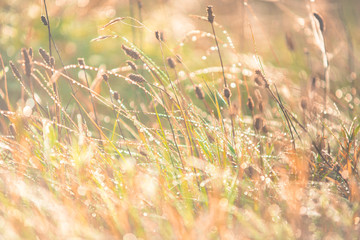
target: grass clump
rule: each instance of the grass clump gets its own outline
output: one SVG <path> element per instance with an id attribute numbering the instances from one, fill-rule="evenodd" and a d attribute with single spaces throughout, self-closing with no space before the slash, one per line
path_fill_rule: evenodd
<path id="1" fill-rule="evenodd" d="M 154 31 L 141 21 L 144 8 L 141 1 L 130 1 L 131 17 L 115 17 L 101 21 L 100 36 L 87 43 L 105 47 L 114 40 L 119 61 L 106 64 L 90 64 L 100 56 L 79 58 L 77 63 L 64 64 L 60 54 L 62 46 L 48 25 L 51 15 L 41 16 L 42 24 L 48 27 L 49 54 L 43 46 L 38 52 L 25 48 L 18 50 L 21 59 L 14 57 L 4 65 L 1 53 L 1 85 L 0 188 L 0 232 L 4 239 L 193 239 L 322 239 L 332 238 L 357 239 L 360 223 L 359 130 L 358 107 L 360 103 L 355 72 L 350 73 L 351 81 L 344 83 L 329 71 L 329 55 L 324 36 L 331 26 L 328 22 L 325 32 L 323 17 L 307 8 L 307 34 L 316 19 L 313 35 L 314 51 L 309 45 L 301 61 L 311 60 L 315 62 L 302 70 L 300 74 L 294 74 L 299 67 L 294 60 L 294 68 L 284 69 L 267 61 L 268 55 L 258 56 L 256 32 L 251 29 L 248 40 L 253 44 L 249 54 L 236 50 L 231 37 L 220 23 L 221 15 L 217 7 L 209 6 L 201 10 L 207 16 L 193 16 L 200 25 L 202 20 L 211 27 L 211 33 L 204 30 L 191 31 L 177 44 L 168 33 L 165 40 L 163 31 Z M 284 46 L 276 53 L 282 56 L 284 48 L 295 60 L 299 43 L 295 46 L 287 31 Z M 116 26 L 128 26 L 132 42 Z M 16 92 L 7 86 L 9 79 L 16 79 Z M 332 62 L 332 68 L 340 75 L 341 68 Z M 243 6 L 254 14 L 251 3 Z M 57 49 L 58 56 L 52 56 L 51 48 Z M 17 94 L 9 98 L 9 89 Z M 205 55 L 194 59 L 197 52 Z M 137 20 L 136 5 L 141 17 Z M 292 10 L 282 7 L 287 13 Z"/>

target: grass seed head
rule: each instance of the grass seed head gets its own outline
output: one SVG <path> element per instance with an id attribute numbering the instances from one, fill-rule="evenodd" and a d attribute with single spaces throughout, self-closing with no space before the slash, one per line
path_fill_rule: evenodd
<path id="1" fill-rule="evenodd" d="M 255 83 L 259 86 L 264 86 L 264 84 L 266 88 L 267 86 L 267 82 L 265 78 L 260 70 L 256 70 L 255 73 L 254 79 Z"/>
<path id="2" fill-rule="evenodd" d="M 301 100 L 301 104 L 300 104 L 303 111 L 305 111 L 306 110 L 308 106 L 308 102 L 306 98 L 304 96 Z"/>
<path id="3" fill-rule="evenodd" d="M 195 92 L 198 99 L 203 100 L 204 98 L 204 94 L 201 87 L 198 85 L 196 85 L 195 88 Z"/>
<path id="4" fill-rule="evenodd" d="M 325 23 L 322 16 L 318 13 L 314 12 L 313 14 L 317 21 L 318 21 L 319 25 L 319 27 L 322 33 L 324 32 L 325 28 Z"/>
<path id="5" fill-rule="evenodd" d="M 316 89 L 316 85 L 318 80 L 318 78 L 314 76 L 312 78 L 311 87 L 311 91 L 314 91 Z"/>
<path id="6" fill-rule="evenodd" d="M 29 77 L 30 77 L 33 69 L 32 68 L 32 62 L 27 50 L 24 48 L 23 47 L 22 52 L 24 63 L 24 67 L 25 75 Z"/>
<path id="7" fill-rule="evenodd" d="M 101 75 L 104 81 L 107 82 L 109 78 L 109 75 L 105 73 L 104 73 Z"/>
<path id="8" fill-rule="evenodd" d="M 258 170 L 257 170 L 253 167 L 251 166 L 249 166 L 245 168 L 244 171 L 244 172 L 248 177 L 253 179 L 259 177 L 259 173 Z"/>
<path id="9" fill-rule="evenodd" d="M 43 23 L 46 27 L 48 24 L 46 17 L 43 15 L 41 17 L 42 24 Z"/>
<path id="10" fill-rule="evenodd" d="M 42 48 L 39 48 L 39 53 L 42 58 L 46 64 L 51 65 L 50 58 L 49 54 Z"/>
<path id="11" fill-rule="evenodd" d="M 225 87 L 223 91 L 223 93 L 226 99 L 229 99 L 230 98 L 232 94 L 230 89 L 226 87 Z"/>
<path id="12" fill-rule="evenodd" d="M 128 78 L 134 82 L 139 83 L 141 83 L 146 82 L 145 78 L 142 76 L 138 74 L 130 74 L 126 77 Z"/>
<path id="13" fill-rule="evenodd" d="M 161 31 L 155 31 L 155 36 L 157 40 L 164 42 L 164 33 Z"/>
<path id="14" fill-rule="evenodd" d="M 160 41 L 160 32 L 159 31 L 155 31 L 155 35 L 156 39 Z"/>
<path id="15" fill-rule="evenodd" d="M 50 64 L 53 68 L 55 65 L 55 59 L 52 55 L 50 58 Z"/>
<path id="16" fill-rule="evenodd" d="M 78 58 L 78 63 L 80 67 L 84 67 L 85 66 L 85 62 L 84 58 Z"/>
<path id="17" fill-rule="evenodd" d="M 247 101 L 247 105 L 248 109 L 252 112 L 254 109 L 254 102 L 251 96 L 249 96 Z"/>
<path id="18" fill-rule="evenodd" d="M 33 59 L 33 49 L 30 47 L 28 51 L 30 58 Z"/>
<path id="19" fill-rule="evenodd" d="M 14 137 L 16 137 L 17 134 L 15 126 L 12 122 L 9 126 L 9 133 Z"/>
<path id="20" fill-rule="evenodd" d="M 292 36 L 288 31 L 285 36 L 286 40 L 286 44 L 289 50 L 292 52 L 295 50 L 295 46 Z"/>
<path id="21" fill-rule="evenodd" d="M 254 126 L 256 131 L 258 131 L 262 130 L 262 129 L 264 126 L 265 120 L 262 116 L 256 115 L 254 118 Z"/>
<path id="22" fill-rule="evenodd" d="M 168 57 L 167 60 L 167 62 L 170 68 L 174 69 L 176 67 L 176 63 L 172 57 Z"/>
<path id="23" fill-rule="evenodd" d="M 21 76 L 17 68 L 13 63 L 12 61 L 9 61 L 9 64 L 13 74 L 18 80 L 21 80 Z"/>
<path id="24" fill-rule="evenodd" d="M 214 21 L 215 15 L 213 13 L 213 6 L 209 5 L 208 7 L 207 5 L 207 15 L 208 21 L 212 24 Z"/>
<path id="25" fill-rule="evenodd" d="M 117 102 L 120 98 L 119 93 L 116 91 L 114 91 L 113 93 L 113 97 Z"/>
<path id="26" fill-rule="evenodd" d="M 124 50 L 125 54 L 129 56 L 130 57 L 135 60 L 140 59 L 140 56 L 138 52 L 124 45 L 122 45 L 122 49 Z"/>
<path id="27" fill-rule="evenodd" d="M 130 66 L 132 70 L 136 72 L 137 71 L 137 67 L 135 63 L 133 61 L 129 60 L 128 60 L 125 62 L 129 65 L 127 66 Z"/>

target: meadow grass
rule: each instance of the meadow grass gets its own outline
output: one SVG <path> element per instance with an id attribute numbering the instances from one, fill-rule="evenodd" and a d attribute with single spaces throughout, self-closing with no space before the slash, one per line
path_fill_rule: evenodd
<path id="1" fill-rule="evenodd" d="M 130 17 L 117 17 L 102 23 L 99 32 L 88 44 L 106 45 L 108 41 L 117 41 L 118 47 L 115 51 L 127 58 L 118 67 L 108 70 L 106 65 L 92 66 L 81 56 L 77 56 L 79 62 L 70 64 L 64 63 L 50 26 L 52 22 L 47 10 L 40 19 L 48 30 L 48 46 L 39 49 L 25 48 L 19 49 L 20 57 L 5 63 L 1 53 L 0 169 L 0 239 L 310 239 L 358 239 L 360 230 L 359 139 L 360 134 L 358 80 L 354 68 L 344 75 L 350 80 L 344 83 L 335 76 L 341 69 L 329 60 L 326 35 L 326 22 L 309 2 L 305 26 L 308 37 L 312 41 L 305 53 L 297 54 L 291 33 L 284 33 L 286 45 L 276 51 L 281 58 L 289 53 L 310 65 L 295 64 L 294 69 L 284 69 L 270 63 L 258 53 L 256 36 L 250 23 L 249 38 L 253 50 L 247 54 L 236 49 L 231 36 L 217 20 L 216 7 L 209 6 L 203 9 L 203 16 L 191 16 L 203 25 L 202 29 L 189 32 L 180 42 L 172 43 L 161 30 L 154 31 L 143 23 L 142 7 L 141 1 L 129 1 Z M 197 51 L 192 42 L 209 46 L 206 57 L 215 59 L 209 65 L 197 67 L 199 61 L 185 51 Z M 117 27 L 130 24 L 132 40 L 117 31 Z M 145 33 L 151 32 L 153 47 L 147 52 Z M 17 97 L 9 96 L 8 83 L 17 85 Z M 251 4 L 244 4 L 248 14 L 254 14 Z M 188 49 L 183 51 L 178 50 L 178 46 Z"/>

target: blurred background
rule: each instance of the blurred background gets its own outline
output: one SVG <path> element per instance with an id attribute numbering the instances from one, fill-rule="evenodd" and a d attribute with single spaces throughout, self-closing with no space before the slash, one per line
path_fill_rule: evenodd
<path id="1" fill-rule="evenodd" d="M 213 4 L 217 22 L 223 26 L 229 32 L 237 51 L 254 52 L 254 46 L 249 25 L 251 25 L 259 55 L 269 56 L 267 60 L 279 63 L 282 55 L 280 51 L 286 47 L 286 35 L 293 40 L 295 53 L 302 52 L 304 47 L 309 47 L 306 36 L 310 34 L 307 30 L 309 22 L 307 6 L 311 1 L 313 10 L 319 12 L 324 17 L 326 24 L 326 36 L 329 52 L 338 53 L 339 57 L 345 54 L 349 36 L 353 40 L 356 56 L 359 39 L 359 21 L 360 3 L 356 0 L 344 0 L 340 1 L 332 0 L 285 0 L 222 0 L 212 1 L 190 0 L 148 0 L 144 1 L 130 0 L 110 0 L 106 1 L 94 0 L 56 0 L 47 2 L 52 32 L 63 58 L 67 63 L 73 61 L 79 56 L 88 59 L 89 64 L 111 63 L 115 65 L 121 63 L 123 55 L 119 53 L 119 41 L 108 41 L 104 44 L 90 43 L 90 40 L 104 33 L 98 29 L 112 18 L 130 16 L 143 21 L 150 31 L 163 30 L 171 48 L 182 39 L 191 30 L 200 29 L 204 31 L 210 31 L 208 24 L 191 17 L 189 15 L 206 15 L 206 5 Z M 15 58 L 19 55 L 21 47 L 48 48 L 47 29 L 40 20 L 40 16 L 45 14 L 43 1 L 1 0 L 0 5 L 0 51 L 5 61 Z M 140 30 L 144 35 L 143 48 L 151 50 L 155 41 L 152 32 L 138 28 L 133 37 L 132 28 L 128 25 L 122 24 L 114 28 L 117 34 L 125 35 L 131 40 L 135 36 L 135 43 L 139 45 Z M 194 50 L 202 51 L 201 44 Z M 139 1 L 142 6 L 139 10 Z"/>
<path id="2" fill-rule="evenodd" d="M 56 0 L 47 2 L 52 34 L 65 65 L 76 64 L 79 57 L 85 58 L 87 64 L 96 67 L 105 64 L 108 69 L 124 66 L 127 58 L 121 50 L 121 42 L 118 38 L 92 42 L 90 40 L 102 35 L 115 34 L 126 37 L 159 64 L 163 65 L 159 47 L 154 36 L 156 29 L 164 32 L 166 45 L 171 51 L 180 55 L 191 72 L 202 68 L 219 65 L 217 53 L 209 50 L 214 43 L 212 39 L 197 39 L 195 30 L 211 32 L 210 24 L 195 16 L 206 16 L 206 5 L 214 5 L 215 21 L 224 27 L 216 27 L 220 41 L 225 43 L 230 36 L 235 48 L 231 50 L 227 43 L 221 46 L 225 59 L 225 66 L 231 66 L 238 63 L 231 51 L 239 54 L 260 55 L 266 64 L 289 70 L 293 82 L 301 84 L 313 75 L 321 75 L 323 70 L 321 55 L 312 35 L 309 14 L 312 10 L 318 12 L 323 16 L 326 28 L 324 33 L 331 66 L 331 81 L 349 83 L 351 74 L 357 72 L 360 31 L 360 2 L 356 0 L 277 0 L 220 0 L 212 1 L 190 0 L 149 0 L 145 1 L 129 0 L 125 1 L 117 0 L 102 1 L 98 0 Z M 36 57 L 38 48 L 42 47 L 48 51 L 48 31 L 39 18 L 45 14 L 43 1 L 1 0 L 0 5 L 0 51 L 6 66 L 9 60 L 17 60 L 21 58 L 20 51 L 22 47 L 33 47 Z M 108 30 L 100 30 L 102 26 L 114 18 L 131 16 L 144 23 L 146 27 L 140 27 L 139 23 L 127 19 L 114 25 Z M 19 85 L 11 81 L 9 85 L 10 93 L 16 93 Z M 57 68 L 61 67 L 59 59 L 54 52 Z"/>

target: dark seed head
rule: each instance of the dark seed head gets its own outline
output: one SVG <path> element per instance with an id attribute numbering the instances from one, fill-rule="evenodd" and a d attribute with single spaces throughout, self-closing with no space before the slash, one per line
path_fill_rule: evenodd
<path id="1" fill-rule="evenodd" d="M 262 129 L 264 125 L 265 119 L 262 117 L 258 115 L 254 117 L 254 126 L 256 130 L 257 131 L 263 130 Z"/>
<path id="2" fill-rule="evenodd" d="M 163 42 L 164 40 L 164 33 L 161 31 L 155 31 L 155 35 L 156 39 Z"/>
<path id="3" fill-rule="evenodd" d="M 135 63 L 133 61 L 129 60 L 127 60 L 126 63 L 130 66 L 132 70 L 136 72 L 137 71 L 137 67 Z"/>
<path id="4" fill-rule="evenodd" d="M 255 70 L 255 74 L 259 75 L 263 75 L 262 74 L 261 70 L 257 70 L 259 69 Z"/>
<path id="5" fill-rule="evenodd" d="M 160 32 L 159 31 L 155 31 L 155 35 L 156 39 L 160 41 Z"/>
<path id="6" fill-rule="evenodd" d="M 288 31 L 285 36 L 286 40 L 286 44 L 288 48 L 290 51 L 294 51 L 295 50 L 295 46 L 292 36 Z"/>
<path id="7" fill-rule="evenodd" d="M 209 5 L 208 7 L 207 5 L 207 17 L 209 22 L 212 23 L 214 22 L 215 15 L 213 13 L 213 6 Z"/>
<path id="8" fill-rule="evenodd" d="M 176 63 L 173 58 L 169 57 L 167 58 L 167 62 L 170 68 L 174 69 L 176 67 Z"/>
<path id="9" fill-rule="evenodd" d="M 318 78 L 314 76 L 315 77 L 312 77 L 311 89 L 313 92 L 316 88 L 316 86 Z"/>
<path id="10" fill-rule="evenodd" d="M 307 99 L 303 97 L 301 100 L 301 107 L 304 112 L 307 108 L 308 104 L 308 103 Z"/>
<path id="11" fill-rule="evenodd" d="M 138 52 L 124 45 L 122 45 L 122 49 L 124 50 L 125 54 L 134 59 L 135 60 L 140 59 L 140 56 Z"/>
<path id="12" fill-rule="evenodd" d="M 43 23 L 46 27 L 48 24 L 46 17 L 43 15 L 41 17 L 42 24 Z"/>
<path id="13" fill-rule="evenodd" d="M 105 73 L 104 73 L 101 75 L 104 81 L 107 82 L 109 78 L 109 75 Z"/>
<path id="14" fill-rule="evenodd" d="M 13 123 L 9 125 L 9 133 L 14 137 L 16 137 L 17 134 L 16 129 L 14 124 Z"/>
<path id="15" fill-rule="evenodd" d="M 256 70 L 255 73 L 254 79 L 255 83 L 259 86 L 264 86 L 265 84 L 265 88 L 267 86 L 267 82 L 262 73 L 260 70 Z"/>
<path id="16" fill-rule="evenodd" d="M 39 53 L 40 55 L 43 59 L 46 64 L 51 65 L 50 58 L 49 54 L 42 48 L 39 48 Z"/>
<path id="17" fill-rule="evenodd" d="M 252 98 L 252 97 L 249 96 L 247 102 L 247 106 L 250 111 L 253 111 L 254 109 L 254 102 Z"/>
<path id="18" fill-rule="evenodd" d="M 25 75 L 29 77 L 31 76 L 32 70 L 32 62 L 27 50 L 24 48 L 23 47 L 22 52 L 24 63 L 24 67 Z"/>
<path id="19" fill-rule="evenodd" d="M 322 16 L 318 13 L 314 12 L 313 14 L 314 16 L 317 20 L 319 24 L 319 29 L 320 27 L 321 32 L 324 32 L 325 28 L 325 24 Z"/>
<path id="20" fill-rule="evenodd" d="M 244 169 L 244 173 L 250 178 L 257 178 L 259 176 L 259 172 L 253 167 L 251 166 L 249 166 Z"/>
<path id="21" fill-rule="evenodd" d="M 145 78 L 142 76 L 138 74 L 130 74 L 126 77 L 128 78 L 134 82 L 139 83 L 141 83 L 146 82 Z"/>
<path id="22" fill-rule="evenodd" d="M 50 57 L 50 64 L 53 68 L 55 65 L 55 58 L 54 57 Z"/>
<path id="23" fill-rule="evenodd" d="M 198 85 L 196 86 L 195 87 L 195 92 L 198 99 L 203 100 L 204 98 L 204 94 L 200 86 Z"/>
<path id="24" fill-rule="evenodd" d="M 84 58 L 78 58 L 78 63 L 80 67 L 84 67 L 85 65 L 85 63 Z"/>
<path id="25" fill-rule="evenodd" d="M 9 61 L 9 64 L 13 74 L 18 80 L 21 80 L 21 76 L 18 70 L 15 65 L 14 65 L 12 61 Z"/>
<path id="26" fill-rule="evenodd" d="M 120 97 L 118 92 L 116 91 L 114 91 L 113 94 L 113 98 L 117 101 L 118 101 Z"/>
<path id="27" fill-rule="evenodd" d="M 30 58 L 33 59 L 33 49 L 30 47 L 28 51 Z"/>
<path id="28" fill-rule="evenodd" d="M 225 97 L 225 98 L 229 99 L 230 98 L 232 94 L 231 95 L 231 90 L 230 89 L 226 87 L 225 89 L 224 87 L 223 93 Z"/>

